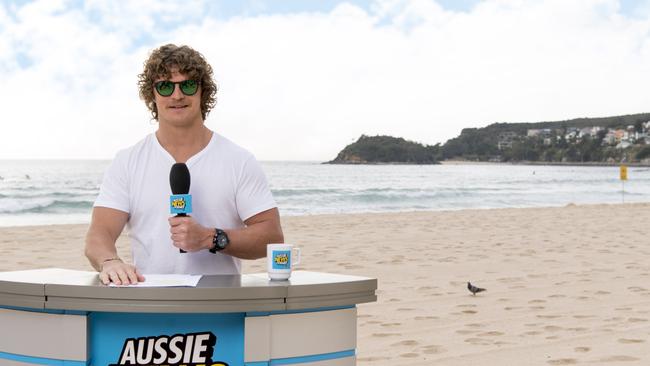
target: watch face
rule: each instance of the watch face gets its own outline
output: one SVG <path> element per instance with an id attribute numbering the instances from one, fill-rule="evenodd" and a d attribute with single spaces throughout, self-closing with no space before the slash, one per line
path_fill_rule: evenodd
<path id="1" fill-rule="evenodd" d="M 217 239 L 217 244 L 222 250 L 227 245 L 228 241 L 227 237 L 220 235 Z"/>

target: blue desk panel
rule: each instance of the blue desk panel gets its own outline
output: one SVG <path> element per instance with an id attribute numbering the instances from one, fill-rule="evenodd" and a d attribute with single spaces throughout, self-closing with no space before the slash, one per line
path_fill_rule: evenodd
<path id="1" fill-rule="evenodd" d="M 91 312 L 89 316 L 90 344 L 90 357 L 92 365 L 120 365 L 122 351 L 126 352 L 126 356 L 134 355 L 139 360 L 145 360 L 160 357 L 160 352 L 150 347 L 156 340 L 143 339 L 153 337 L 157 339 L 165 338 L 157 342 L 164 347 L 169 344 L 169 340 L 180 335 L 193 339 L 199 334 L 211 333 L 215 336 L 212 357 L 213 364 L 235 366 L 244 364 L 244 321 L 245 313 L 207 314 L 183 314 L 115 313 Z M 192 344 L 186 347 L 187 343 L 175 342 L 177 348 L 183 348 L 183 361 L 189 360 L 194 349 Z M 177 364 L 194 366 L 192 362 L 181 362 Z M 167 350 L 168 357 L 174 357 L 175 352 Z M 165 366 L 171 363 L 163 362 Z"/>

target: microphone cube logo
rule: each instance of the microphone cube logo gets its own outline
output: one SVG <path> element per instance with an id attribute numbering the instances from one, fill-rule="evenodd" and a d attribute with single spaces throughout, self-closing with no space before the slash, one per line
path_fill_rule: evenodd
<path id="1" fill-rule="evenodd" d="M 290 269 L 290 258 L 291 252 L 289 251 L 274 251 L 273 254 L 273 261 L 272 263 L 273 269 Z"/>
<path id="2" fill-rule="evenodd" d="M 183 210 L 185 209 L 186 203 L 185 205 L 185 200 L 182 198 L 176 198 L 176 199 L 172 201 L 172 206 L 174 209 Z"/>
<path id="3" fill-rule="evenodd" d="M 192 204 L 191 195 L 187 194 L 181 194 L 177 195 L 170 195 L 170 214 L 188 214 L 192 212 Z"/>

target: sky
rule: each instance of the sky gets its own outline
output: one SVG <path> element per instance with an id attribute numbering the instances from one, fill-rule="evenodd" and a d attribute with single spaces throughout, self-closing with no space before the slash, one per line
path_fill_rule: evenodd
<path id="1" fill-rule="evenodd" d="M 458 136 L 463 128 L 483 127 L 495 122 L 536 122 L 650 112 L 650 0 L 434 0 L 274 1 L 148 0 L 130 1 L 0 0 L 0 129 L 2 136 L 0 159 L 111 159 L 116 152 L 133 144 L 157 129 L 137 91 L 137 77 L 150 51 L 166 43 L 187 44 L 202 53 L 213 67 L 219 88 L 216 105 L 205 121 L 207 126 L 252 152 L 260 160 L 328 161 L 361 135 L 390 135 L 431 145 Z"/>

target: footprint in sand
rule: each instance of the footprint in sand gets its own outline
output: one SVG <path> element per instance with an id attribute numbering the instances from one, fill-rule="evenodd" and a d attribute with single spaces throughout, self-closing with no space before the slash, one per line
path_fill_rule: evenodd
<path id="1" fill-rule="evenodd" d="M 612 317 L 614 318 L 609 318 L 603 320 L 606 322 L 619 322 L 624 319 L 621 317 Z"/>
<path id="2" fill-rule="evenodd" d="M 400 354 L 400 357 L 409 358 L 414 358 L 419 356 L 419 354 L 418 353 L 414 353 L 410 352 L 412 353 L 406 353 Z"/>
<path id="3" fill-rule="evenodd" d="M 568 365 L 577 364 L 578 362 L 576 359 L 564 358 L 560 359 L 555 359 L 547 361 L 548 364 L 553 365 Z"/>
<path id="4" fill-rule="evenodd" d="M 359 265 L 348 265 L 343 267 L 348 270 L 355 269 L 361 269 L 366 267 Z"/>
<path id="5" fill-rule="evenodd" d="M 551 325 L 547 326 L 546 325 L 543 329 L 546 331 L 553 332 L 559 331 L 563 329 L 562 327 Z"/>
<path id="6" fill-rule="evenodd" d="M 420 343 L 415 340 L 404 340 L 399 342 L 391 344 L 391 346 L 395 347 L 396 346 L 415 346 L 419 344 Z"/>
<path id="7" fill-rule="evenodd" d="M 642 287 L 635 286 L 633 287 L 628 287 L 628 291 L 629 290 L 633 292 L 644 292 L 648 291 L 647 289 Z"/>
<path id="8" fill-rule="evenodd" d="M 501 336 L 505 334 L 503 332 L 495 331 L 489 331 L 487 332 L 486 332 L 478 334 L 478 336 Z"/>
<path id="9" fill-rule="evenodd" d="M 579 332 L 584 332 L 588 330 L 588 328 L 582 327 L 575 327 L 571 328 L 567 328 L 568 331 Z"/>
<path id="10" fill-rule="evenodd" d="M 462 329 L 464 330 L 457 330 L 455 333 L 462 335 L 467 335 L 474 334 L 479 332 L 479 330 L 468 330 Z"/>
<path id="11" fill-rule="evenodd" d="M 399 333 L 373 333 L 372 336 L 375 337 L 379 337 L 381 338 L 395 336 L 400 336 L 403 334 Z"/>
<path id="12" fill-rule="evenodd" d="M 417 291 L 424 292 L 431 290 L 435 289 L 433 288 L 435 287 L 427 286 L 422 286 L 424 287 L 419 287 L 418 286 Z"/>
<path id="13" fill-rule="evenodd" d="M 464 340 L 466 343 L 470 343 L 472 345 L 492 345 L 493 343 L 491 340 L 479 338 L 469 338 Z"/>
<path id="14" fill-rule="evenodd" d="M 617 342 L 624 344 L 631 344 L 642 343 L 646 341 L 642 339 L 630 339 L 622 338 L 617 340 L 619 341 Z"/>
<path id="15" fill-rule="evenodd" d="M 634 322 L 632 323 L 642 322 L 646 322 L 649 320 L 642 318 L 628 318 L 628 322 Z"/>
<path id="16" fill-rule="evenodd" d="M 543 333 L 540 331 L 526 331 L 528 332 L 524 332 L 523 335 L 519 335 L 522 336 L 533 336 L 538 335 Z"/>
<path id="17" fill-rule="evenodd" d="M 356 359 L 359 362 L 370 362 L 387 360 L 391 359 L 388 357 L 360 357 Z"/>
<path id="18" fill-rule="evenodd" d="M 382 323 L 381 326 L 384 327 L 390 327 L 399 326 L 402 324 L 398 322 L 395 323 Z"/>
<path id="19" fill-rule="evenodd" d="M 417 316 L 413 319 L 418 320 L 435 320 L 439 319 L 439 317 L 433 316 Z"/>
<path id="20" fill-rule="evenodd" d="M 519 282 L 523 280 L 523 278 L 519 277 L 507 277 L 503 278 L 497 279 L 498 282 L 504 283 L 508 283 Z"/>
<path id="21" fill-rule="evenodd" d="M 437 345 L 430 345 L 422 347 L 422 352 L 426 354 L 437 354 L 446 352 L 446 350 L 444 347 Z"/>
<path id="22" fill-rule="evenodd" d="M 639 359 L 634 357 L 623 355 L 613 355 L 615 356 L 611 356 L 599 359 L 600 362 L 606 362 L 604 363 L 615 362 L 625 362 L 638 361 Z"/>
<path id="23" fill-rule="evenodd" d="M 585 353 L 590 351 L 591 349 L 590 347 L 586 347 L 582 346 L 584 347 L 578 347 L 574 348 L 574 351 L 580 353 Z"/>

